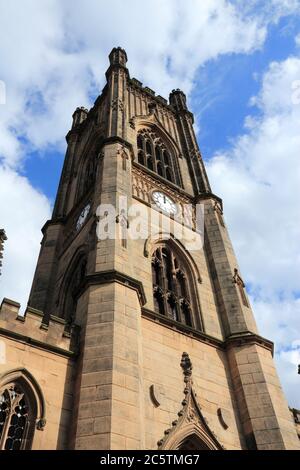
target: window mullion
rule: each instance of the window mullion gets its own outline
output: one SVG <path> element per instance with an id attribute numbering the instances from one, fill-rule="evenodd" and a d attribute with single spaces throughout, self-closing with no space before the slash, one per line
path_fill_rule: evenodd
<path id="1" fill-rule="evenodd" d="M 170 162 L 170 168 L 172 172 L 173 180 L 176 180 L 172 182 L 176 182 L 174 183 L 178 184 L 178 180 L 176 172 L 174 166 L 175 166 L 175 162 L 173 161 L 173 157 L 172 159 L 170 154 L 169 158 Z"/>
<path id="2" fill-rule="evenodd" d="M 7 437 L 10 424 L 13 412 L 12 411 L 12 407 L 10 406 L 9 412 L 8 412 L 3 429 L 2 435 L 0 441 L 0 449 L 3 450 L 5 449 L 5 444 Z"/>
<path id="3" fill-rule="evenodd" d="M 157 169 L 156 154 L 156 150 L 155 146 L 154 141 L 155 140 L 151 139 L 152 156 L 153 166 L 153 171 L 157 173 Z"/>

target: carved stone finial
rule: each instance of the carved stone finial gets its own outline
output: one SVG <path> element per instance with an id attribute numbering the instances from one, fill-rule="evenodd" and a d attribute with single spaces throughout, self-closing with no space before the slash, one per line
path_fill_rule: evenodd
<path id="1" fill-rule="evenodd" d="M 180 364 L 183 370 L 183 372 L 186 377 L 190 377 L 192 374 L 192 364 L 188 354 L 189 353 L 183 352 L 181 362 L 181 364 Z"/>
<path id="2" fill-rule="evenodd" d="M 221 449 L 222 447 L 213 431 L 210 428 L 205 418 L 197 401 L 196 394 L 193 389 L 192 379 L 192 364 L 188 353 L 183 352 L 180 365 L 183 370 L 185 386 L 184 391 L 184 398 L 182 401 L 182 407 L 177 414 L 179 418 L 172 421 L 172 427 L 165 430 L 164 433 L 164 437 L 158 441 L 157 445 L 159 450 L 166 449 L 178 449 L 184 442 L 188 435 L 195 435 L 199 437 L 199 448 L 201 448 L 204 443 L 205 448 L 210 449 Z"/>
<path id="3" fill-rule="evenodd" d="M 151 114 L 154 114 L 157 110 L 157 104 L 153 101 L 152 101 L 148 104 L 148 108 L 149 114 L 153 115 Z"/>
<path id="4" fill-rule="evenodd" d="M 245 285 L 240 275 L 239 276 L 239 272 L 237 268 L 234 268 L 233 283 L 240 284 L 243 286 L 241 287 L 245 287 Z"/>
<path id="5" fill-rule="evenodd" d="M 72 116 L 73 120 L 72 127 L 73 128 L 81 124 L 87 117 L 88 113 L 88 109 L 84 108 L 86 107 L 80 106 L 82 107 L 77 107 Z"/>
<path id="6" fill-rule="evenodd" d="M 8 240 L 7 239 L 6 233 L 5 233 L 4 229 L 0 229 L 0 276 L 1 274 L 2 260 L 3 256 L 4 246 L 4 241 Z"/>
<path id="7" fill-rule="evenodd" d="M 125 50 L 123 48 L 119 47 L 114 47 L 109 55 L 110 64 L 113 65 L 117 65 L 126 66 L 127 59 L 127 55 Z"/>
<path id="8" fill-rule="evenodd" d="M 36 424 L 36 428 L 39 430 L 43 430 L 46 424 L 46 419 L 42 418 L 38 420 L 37 420 Z"/>
<path id="9" fill-rule="evenodd" d="M 187 110 L 186 95 L 179 89 L 175 89 L 170 93 L 169 98 L 170 105 L 174 106 L 177 111 L 182 111 Z"/>

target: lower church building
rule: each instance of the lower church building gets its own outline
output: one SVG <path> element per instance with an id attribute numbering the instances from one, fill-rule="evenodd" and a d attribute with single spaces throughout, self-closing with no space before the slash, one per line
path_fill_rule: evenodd
<path id="1" fill-rule="evenodd" d="M 300 412 L 289 408 L 280 384 L 274 363 L 272 342 L 260 336 L 229 236 L 223 212 L 222 200 L 212 192 L 193 128 L 193 115 L 188 109 L 184 93 L 178 89 L 171 92 L 168 101 L 129 75 L 126 52 L 118 47 L 111 51 L 104 89 L 90 110 L 78 107 L 74 113 L 72 126 L 66 137 L 67 150 L 52 216 L 42 228 L 43 238 L 26 311 L 14 300 L 3 298 L 0 310 L 0 449 L 73 449 L 242 450 L 300 449 L 299 430 Z"/>

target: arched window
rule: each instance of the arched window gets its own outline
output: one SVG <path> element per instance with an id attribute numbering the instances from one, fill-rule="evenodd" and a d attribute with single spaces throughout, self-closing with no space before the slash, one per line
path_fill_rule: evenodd
<path id="1" fill-rule="evenodd" d="M 90 190 L 92 186 L 95 181 L 96 173 L 96 161 L 95 157 L 90 157 L 85 163 L 82 169 L 81 176 L 79 180 L 79 187 L 77 196 L 77 200 L 78 200 L 86 194 Z"/>
<path id="2" fill-rule="evenodd" d="M 172 182 L 174 178 L 172 172 L 172 171 L 169 167 L 165 167 L 166 175 L 166 179 Z"/>
<path id="3" fill-rule="evenodd" d="M 45 409 L 45 403 L 39 387 L 29 372 L 24 369 L 17 369 L 7 373 L 4 377 L 4 384 L 0 386 L 0 450 L 22 450 L 31 448 L 35 429 L 42 429 L 45 425 L 46 421 L 44 417 Z"/>
<path id="4" fill-rule="evenodd" d="M 146 140 L 146 152 L 147 156 L 150 155 L 151 157 L 152 153 L 152 148 L 150 143 L 149 140 Z"/>
<path id="5" fill-rule="evenodd" d="M 180 186 L 181 185 L 177 160 L 175 156 L 170 154 L 161 138 L 154 132 L 147 129 L 142 129 L 138 134 L 137 138 L 138 156 L 138 163 L 146 167 L 150 170 L 156 173 L 167 180 Z"/>
<path id="6" fill-rule="evenodd" d="M 149 157 L 148 155 L 147 160 L 147 166 L 149 170 L 153 171 L 153 161 L 150 155 Z"/>
<path id="7" fill-rule="evenodd" d="M 5 450 L 18 450 L 22 449 L 22 445 L 26 438 L 26 434 L 30 421 L 30 408 L 24 392 L 21 387 L 16 384 L 10 384 L 1 392 L 0 399 L 0 424 L 1 448 Z"/>
<path id="8" fill-rule="evenodd" d="M 138 162 L 143 165 L 144 165 L 144 155 L 143 151 L 139 151 L 138 154 Z"/>
<path id="9" fill-rule="evenodd" d="M 155 311 L 172 319 L 191 327 L 195 327 L 192 309 L 192 296 L 193 284 L 191 279 L 189 279 L 184 264 L 178 256 L 167 246 L 159 246 L 154 252 L 152 258 L 152 273 L 153 289 L 154 307 Z"/>
<path id="10" fill-rule="evenodd" d="M 157 162 L 161 161 L 162 157 L 161 156 L 161 151 L 159 146 L 156 146 L 155 152 L 156 160 Z"/>
<path id="11" fill-rule="evenodd" d="M 163 168 L 162 164 L 159 162 L 157 164 L 157 172 L 160 176 L 164 177 Z"/>

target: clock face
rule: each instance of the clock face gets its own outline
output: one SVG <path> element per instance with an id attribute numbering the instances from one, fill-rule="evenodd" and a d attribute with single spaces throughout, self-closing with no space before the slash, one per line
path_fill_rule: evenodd
<path id="1" fill-rule="evenodd" d="M 153 200 L 158 208 L 169 214 L 175 215 L 177 213 L 177 209 L 176 205 L 170 197 L 161 192 L 157 191 L 154 191 L 152 195 Z"/>
<path id="2" fill-rule="evenodd" d="M 76 229 L 77 231 L 80 230 L 84 223 L 89 213 L 90 209 L 90 204 L 87 204 L 82 211 L 79 216 L 76 225 Z"/>

